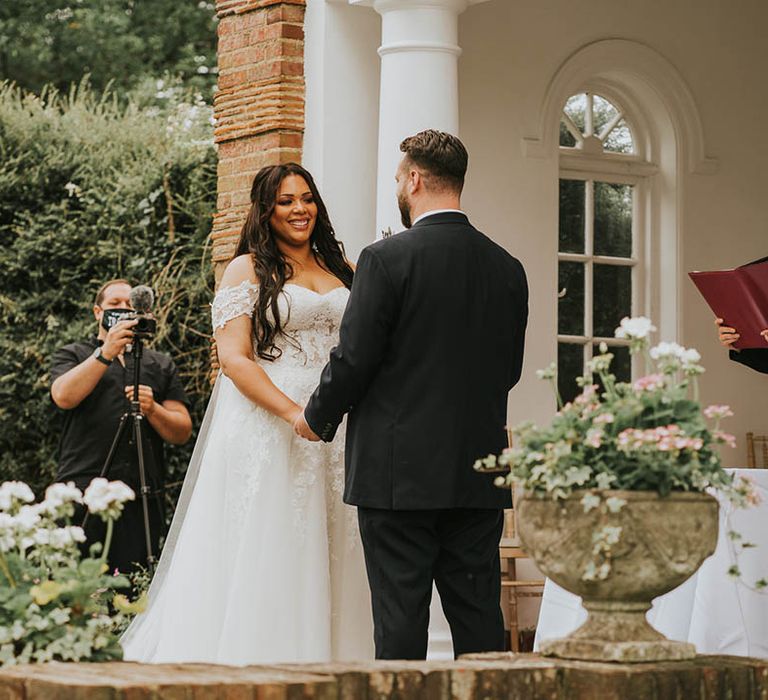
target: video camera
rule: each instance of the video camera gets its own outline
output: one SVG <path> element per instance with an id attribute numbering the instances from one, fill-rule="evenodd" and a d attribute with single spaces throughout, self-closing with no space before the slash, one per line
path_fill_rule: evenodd
<path id="1" fill-rule="evenodd" d="M 137 324 L 131 329 L 137 337 L 150 338 L 157 332 L 157 320 L 148 312 L 154 302 L 154 294 L 149 287 L 141 285 L 132 289 L 129 296 L 130 302 L 133 309 L 112 308 L 103 310 L 101 323 L 103 328 L 108 331 L 121 320 L 130 320 L 137 319 Z"/>

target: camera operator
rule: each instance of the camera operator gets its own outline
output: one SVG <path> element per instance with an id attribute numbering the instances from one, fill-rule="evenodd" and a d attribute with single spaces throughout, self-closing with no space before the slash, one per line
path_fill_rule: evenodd
<path id="1" fill-rule="evenodd" d="M 131 310 L 130 300 L 131 286 L 126 280 L 116 279 L 105 283 L 96 295 L 93 313 L 98 324 L 98 335 L 81 342 L 67 345 L 53 353 L 51 370 L 51 395 L 54 402 L 64 413 L 64 424 L 59 446 L 57 481 L 73 481 L 81 489 L 85 489 L 92 479 L 100 475 L 123 414 L 127 411 L 133 395 L 133 354 L 130 350 L 136 319 L 118 320 L 108 331 L 102 322 L 105 312 L 111 309 Z M 151 490 L 149 501 L 150 530 L 154 555 L 158 553 L 158 539 L 164 528 L 161 503 L 161 493 L 164 477 L 164 442 L 183 444 L 190 438 L 192 426 L 185 394 L 174 363 L 167 355 L 145 348 L 140 365 L 139 403 L 142 415 L 142 439 L 147 482 Z M 122 480 L 136 492 L 136 499 L 125 504 L 124 512 L 115 524 L 109 555 L 110 570 L 117 568 L 124 574 L 132 571 L 136 562 L 145 565 L 147 560 L 137 454 L 132 432 L 128 424 L 106 477 L 110 480 Z M 86 526 L 87 546 L 96 541 L 104 542 L 105 526 L 99 517 L 89 517 Z"/>

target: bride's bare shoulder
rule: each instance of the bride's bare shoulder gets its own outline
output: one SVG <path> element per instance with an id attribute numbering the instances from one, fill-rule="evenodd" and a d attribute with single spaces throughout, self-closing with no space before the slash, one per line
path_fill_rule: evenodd
<path id="1" fill-rule="evenodd" d="M 253 264 L 253 259 L 251 254 L 243 254 L 232 259 L 227 266 L 221 279 L 220 283 L 220 287 L 233 287 L 247 281 L 258 286 L 259 281 L 256 276 Z"/>

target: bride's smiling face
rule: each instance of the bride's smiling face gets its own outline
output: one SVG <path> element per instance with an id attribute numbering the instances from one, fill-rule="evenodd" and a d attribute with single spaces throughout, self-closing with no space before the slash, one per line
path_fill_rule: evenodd
<path id="1" fill-rule="evenodd" d="M 317 206 L 309 186 L 305 179 L 299 175 L 292 174 L 285 177 L 281 182 L 278 188 L 274 210 L 270 218 L 270 227 L 278 242 L 291 247 L 299 247 L 304 245 L 308 242 L 314 228 L 317 216 Z"/>

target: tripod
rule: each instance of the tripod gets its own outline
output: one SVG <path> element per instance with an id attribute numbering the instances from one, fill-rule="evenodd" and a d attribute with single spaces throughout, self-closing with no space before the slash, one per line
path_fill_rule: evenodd
<path id="1" fill-rule="evenodd" d="M 131 425 L 138 466 L 145 541 L 147 556 L 146 563 L 150 573 L 154 572 L 157 560 L 152 548 L 152 541 L 149 514 L 149 497 L 151 490 L 147 483 L 142 437 L 142 422 L 144 418 L 140 410 L 139 393 L 139 383 L 140 369 L 143 350 L 143 338 L 136 332 L 133 339 L 133 354 L 134 358 L 133 375 L 133 394 L 127 411 L 121 416 L 119 424 L 100 474 L 100 478 L 107 478 L 118 448 L 129 425 Z M 84 529 L 90 513 L 86 511 L 82 524 Z"/>

